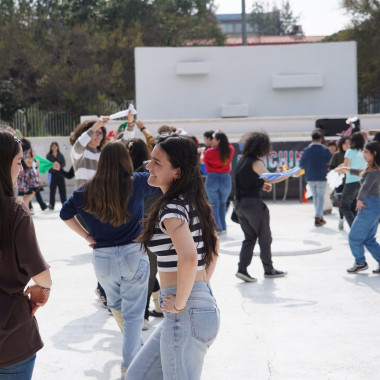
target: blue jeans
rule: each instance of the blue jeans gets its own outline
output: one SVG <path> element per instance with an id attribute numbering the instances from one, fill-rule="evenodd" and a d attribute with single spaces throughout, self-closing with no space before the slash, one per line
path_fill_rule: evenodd
<path id="1" fill-rule="evenodd" d="M 126 376 L 126 380 L 158 380 L 162 379 L 169 380 L 195 380 L 200 379 L 205 355 L 208 349 L 216 338 L 219 329 L 220 321 L 219 310 L 208 283 L 202 282 L 196 282 L 188 299 L 186 309 L 178 314 L 164 312 L 165 318 L 150 337 L 128 369 Z M 176 295 L 177 287 L 168 287 L 160 290 L 160 303 L 162 303 L 162 294 Z"/>
<path id="2" fill-rule="evenodd" d="M 326 181 L 308 181 L 309 186 L 310 186 L 313 198 L 313 201 L 315 209 L 315 218 L 319 218 L 323 217 L 323 209 L 324 199 L 326 188 Z"/>
<path id="3" fill-rule="evenodd" d="M 104 289 L 107 297 L 107 303 L 108 307 L 121 313 L 124 323 L 123 346 L 123 354 L 122 367 L 128 367 L 140 349 L 142 344 L 142 338 L 141 333 L 144 320 L 144 313 L 146 304 L 148 287 L 149 273 L 150 269 L 148 256 L 140 250 L 140 244 L 136 243 L 126 245 L 106 248 L 94 249 L 93 262 L 97 278 L 99 282 Z"/>
<path id="4" fill-rule="evenodd" d="M 232 188 L 232 182 L 230 173 L 221 173 L 209 172 L 206 178 L 205 188 L 209 201 L 212 207 L 214 218 L 217 225 L 218 231 L 226 230 L 226 223 L 225 219 L 226 211 L 226 204 Z"/>
<path id="5" fill-rule="evenodd" d="M 16 364 L 6 367 L 0 368 L 0 380 L 31 380 L 36 357 L 36 354 L 33 355 L 26 359 Z"/>
<path id="6" fill-rule="evenodd" d="M 368 208 L 364 208 L 359 212 L 357 214 L 351 227 L 349 235 L 349 243 L 351 251 L 357 264 L 365 264 L 364 248 L 365 246 L 380 266 L 380 246 L 376 239 L 376 234 L 379 223 L 380 213 L 380 198 L 374 195 L 370 195 L 365 198 L 364 203 Z"/>

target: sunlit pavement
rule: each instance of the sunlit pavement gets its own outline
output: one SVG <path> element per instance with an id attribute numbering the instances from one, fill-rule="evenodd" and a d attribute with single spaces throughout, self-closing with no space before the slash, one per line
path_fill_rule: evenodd
<path id="1" fill-rule="evenodd" d="M 343 232 L 338 230 L 338 211 L 334 209 L 333 214 L 326 217 L 327 223 L 324 227 L 315 228 L 312 203 L 300 203 L 296 201 L 269 203 L 273 240 L 274 268 L 288 271 L 287 278 L 265 279 L 260 259 L 255 255 L 248 272 L 259 280 L 255 283 L 244 283 L 235 277 L 242 234 L 240 227 L 228 218 L 228 234 L 221 236 L 221 251 L 216 271 L 211 283 L 221 311 L 221 327 L 218 337 L 205 358 L 202 380 L 241 379 L 300 379 L 304 380 L 317 379 L 379 379 L 380 357 L 380 276 L 372 274 L 377 265 L 370 255 L 366 253 L 369 269 L 356 275 L 350 275 L 345 271 L 354 261 L 347 243 L 348 224 Z M 91 248 L 59 219 L 59 203 L 54 211 L 35 211 L 34 220 L 42 252 L 51 266 L 53 286 L 49 303 L 36 314 L 45 346 L 38 354 L 33 379 L 44 380 L 120 379 L 120 370 L 122 337 L 116 323 L 108 312 L 100 306 L 95 295 L 96 279 L 93 270 Z M 151 317 L 149 330 L 143 333 L 144 341 L 161 320 Z"/>

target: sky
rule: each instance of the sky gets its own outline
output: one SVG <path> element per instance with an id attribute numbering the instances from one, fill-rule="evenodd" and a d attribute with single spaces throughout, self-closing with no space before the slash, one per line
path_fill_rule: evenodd
<path id="1" fill-rule="evenodd" d="M 289 3 L 294 15 L 299 17 L 299 24 L 302 26 L 304 34 L 308 36 L 325 35 L 330 35 L 344 28 L 350 24 L 350 16 L 344 12 L 346 10 L 339 8 L 340 0 L 289 0 Z M 241 13 L 242 0 L 214 0 L 215 4 L 218 8 L 216 13 L 220 14 L 231 13 Z M 254 0 L 245 0 L 247 14 L 251 12 Z M 263 4 L 267 3 L 271 4 L 276 3 L 278 7 L 281 7 L 282 1 L 280 0 L 263 0 Z"/>

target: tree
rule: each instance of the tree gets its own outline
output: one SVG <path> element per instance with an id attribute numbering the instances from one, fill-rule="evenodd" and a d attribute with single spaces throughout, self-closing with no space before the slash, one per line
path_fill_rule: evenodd
<path id="1" fill-rule="evenodd" d="M 352 20 L 355 24 L 359 24 L 363 21 L 376 17 L 379 11 L 380 3 L 378 0 L 342 0 L 342 7 L 353 16 Z"/>
<path id="2" fill-rule="evenodd" d="M 222 45 L 225 38 L 214 15 L 214 0 L 14 0 L 0 1 L 0 55 L 2 62 L 0 66 L 0 108 L 2 117 L 12 118 L 15 110 L 35 104 L 44 109 L 63 109 L 74 116 L 90 113 L 96 113 L 100 103 L 107 101 L 121 103 L 126 99 L 133 99 L 135 91 L 134 74 L 134 47 L 139 46 L 181 46 L 193 41 L 204 40 L 211 44 Z"/>
<path id="3" fill-rule="evenodd" d="M 357 41 L 358 81 L 358 88 L 359 104 L 363 103 L 369 97 L 380 98 L 380 37 L 379 33 L 380 25 L 380 2 L 375 0 L 343 0 L 343 8 L 352 15 L 352 27 L 328 37 L 323 41 Z"/>
<path id="4" fill-rule="evenodd" d="M 298 23 L 299 17 L 294 15 L 290 6 L 289 1 L 282 3 L 282 9 L 278 8 L 274 2 L 271 7 L 268 2 L 265 4 L 261 1 L 255 1 L 253 6 L 249 21 L 255 31 L 259 35 L 289 35 L 293 34 L 293 26 Z"/>

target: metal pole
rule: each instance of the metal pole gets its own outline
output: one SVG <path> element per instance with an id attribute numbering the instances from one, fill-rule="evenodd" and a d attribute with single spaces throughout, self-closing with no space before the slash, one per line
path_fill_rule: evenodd
<path id="1" fill-rule="evenodd" d="M 246 24 L 246 19 L 245 4 L 245 0 L 242 0 L 242 44 L 243 46 L 247 45 L 247 41 Z"/>

